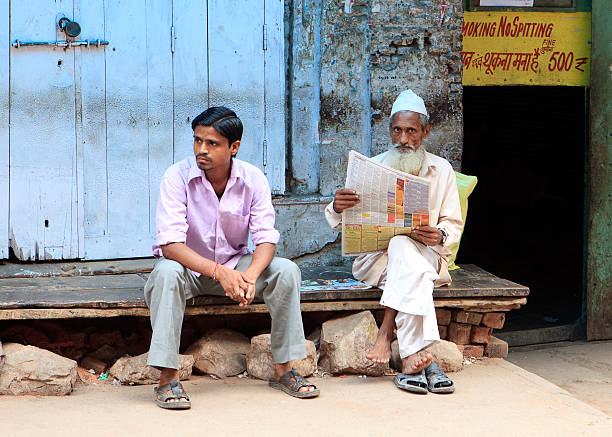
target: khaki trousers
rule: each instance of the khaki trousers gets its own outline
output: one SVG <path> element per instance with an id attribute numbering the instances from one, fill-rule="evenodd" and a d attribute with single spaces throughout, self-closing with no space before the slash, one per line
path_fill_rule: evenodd
<path id="1" fill-rule="evenodd" d="M 145 286 L 145 301 L 150 310 L 151 322 L 153 331 L 147 364 L 154 367 L 178 369 L 178 358 L 182 325 L 187 300 L 198 295 L 226 295 L 219 283 L 203 275 L 197 277 L 188 269 L 176 261 L 160 258 L 157 262 Z M 273 360 L 276 364 L 306 357 L 304 332 L 301 317 L 299 292 L 301 281 L 301 272 L 296 264 L 287 259 L 275 257 L 267 268 L 262 272 L 255 285 L 256 290 L 255 298 L 263 298 L 268 308 L 272 320 L 271 327 L 271 344 Z M 250 264 L 253 255 L 245 255 L 238 262 L 236 270 L 245 271 Z"/>

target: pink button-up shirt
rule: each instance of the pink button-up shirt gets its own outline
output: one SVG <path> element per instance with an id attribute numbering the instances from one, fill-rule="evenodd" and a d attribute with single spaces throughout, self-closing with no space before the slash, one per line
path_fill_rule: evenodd
<path id="1" fill-rule="evenodd" d="M 218 262 L 230 268 L 234 268 L 241 256 L 250 253 L 248 246 L 248 236 L 249 230 L 254 244 L 269 243 L 276 244 L 279 239 L 279 232 L 274 228 L 275 216 L 268 182 L 264 174 L 256 167 L 246 162 L 234 158 L 232 163 L 230 177 L 223 195 L 220 201 L 206 175 L 198 167 L 193 156 L 172 165 L 162 178 L 156 214 L 157 235 L 153 253 L 156 257 L 162 256 L 161 246 L 174 242 L 182 242 L 202 256 L 210 260 Z"/>

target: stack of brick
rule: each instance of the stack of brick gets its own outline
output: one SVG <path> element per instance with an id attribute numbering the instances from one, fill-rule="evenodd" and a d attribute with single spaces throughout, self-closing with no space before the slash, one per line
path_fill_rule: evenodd
<path id="1" fill-rule="evenodd" d="M 463 353 L 465 357 L 482 357 L 503 358 L 507 356 L 508 351 L 508 347 L 507 343 L 492 336 L 493 329 L 501 329 L 505 321 L 505 313 L 501 312 L 480 312 L 466 311 L 458 309 L 436 308 L 438 327 L 441 339 L 447 340 L 455 343 Z"/>

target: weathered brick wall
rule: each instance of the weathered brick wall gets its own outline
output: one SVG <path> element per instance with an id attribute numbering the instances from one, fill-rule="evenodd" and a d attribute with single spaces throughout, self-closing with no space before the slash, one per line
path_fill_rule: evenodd
<path id="1" fill-rule="evenodd" d="M 388 115 L 394 99 L 400 91 L 410 88 L 423 96 L 432 115 L 433 131 L 427 147 L 450 160 L 456 168 L 460 167 L 462 137 L 461 44 L 462 0 L 376 0 L 355 2 L 351 12 L 345 12 L 344 0 L 294 0 L 288 24 L 292 29 L 289 43 L 292 47 L 289 100 L 292 108 L 291 172 L 294 178 L 292 186 L 297 192 L 319 192 L 324 195 L 330 194 L 343 184 L 347 151 L 353 149 L 366 154 L 376 154 L 388 148 Z M 316 115 L 319 121 L 318 132 L 314 132 L 312 118 Z M 447 3 L 443 15 L 441 3 Z M 315 190 L 314 177 L 319 181 Z"/>
<path id="2" fill-rule="evenodd" d="M 345 0 L 285 0 L 286 14 L 289 149 L 288 176 L 289 198 L 311 194 L 298 208 L 287 205 L 287 199 L 277 202 L 278 223 L 284 242 L 278 252 L 307 261 L 309 254 L 319 262 L 329 259 L 338 262 L 337 243 L 329 242 L 332 238 L 321 213 L 322 207 L 339 187 L 344 185 L 348 152 L 351 148 L 371 157 L 389 148 L 388 116 L 394 99 L 402 90 L 410 88 L 423 97 L 431 115 L 432 132 L 425 144 L 428 150 L 447 158 L 456 169 L 460 169 L 462 146 L 461 30 L 463 11 L 462 0 L 385 0 L 355 1 L 351 12 L 345 12 Z M 313 232 L 295 241 L 295 235 L 306 227 Z M 442 2 L 447 4 L 442 15 Z"/>
<path id="3" fill-rule="evenodd" d="M 410 1 L 384 0 L 370 1 L 370 60 L 372 127 L 372 153 L 376 154 L 388 149 L 388 115 L 395 97 L 404 89 L 411 88 L 423 97 L 431 117 L 432 133 L 427 145 L 429 150 L 448 159 L 456 168 L 460 167 L 462 144 L 462 130 L 461 41 L 462 5 L 461 0 L 447 0 L 444 15 L 442 15 L 442 0 L 414 0 Z"/>

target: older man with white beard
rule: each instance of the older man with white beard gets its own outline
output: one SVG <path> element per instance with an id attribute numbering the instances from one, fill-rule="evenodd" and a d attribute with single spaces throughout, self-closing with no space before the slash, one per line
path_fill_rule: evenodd
<path id="1" fill-rule="evenodd" d="M 375 345 L 366 357 L 377 364 L 389 362 L 394 331 L 396 326 L 403 373 L 398 374 L 394 381 L 399 388 L 416 393 L 450 393 L 454 391 L 453 383 L 432 360 L 426 348 L 439 340 L 433 297 L 433 287 L 451 283 L 447 263 L 451 253 L 449 247 L 459 239 L 463 226 L 455 175 L 450 163 L 443 158 L 426 152 L 423 142 L 430 134 L 428 114 L 422 99 L 409 89 L 399 95 L 393 105 L 390 117 L 390 133 L 392 145 L 388 151 L 374 157 L 373 160 L 398 170 L 425 178 L 430 182 L 429 214 L 430 226 L 417 226 L 412 230 L 414 239 L 403 235 L 393 236 L 387 250 L 358 256 L 353 263 L 353 274 L 356 279 L 383 289 L 381 303 L 385 308 L 384 318 Z M 343 211 L 359 203 L 359 195 L 352 190 L 341 189 L 336 192 L 334 200 L 325 210 L 326 219 L 332 228 L 340 229 Z"/>

